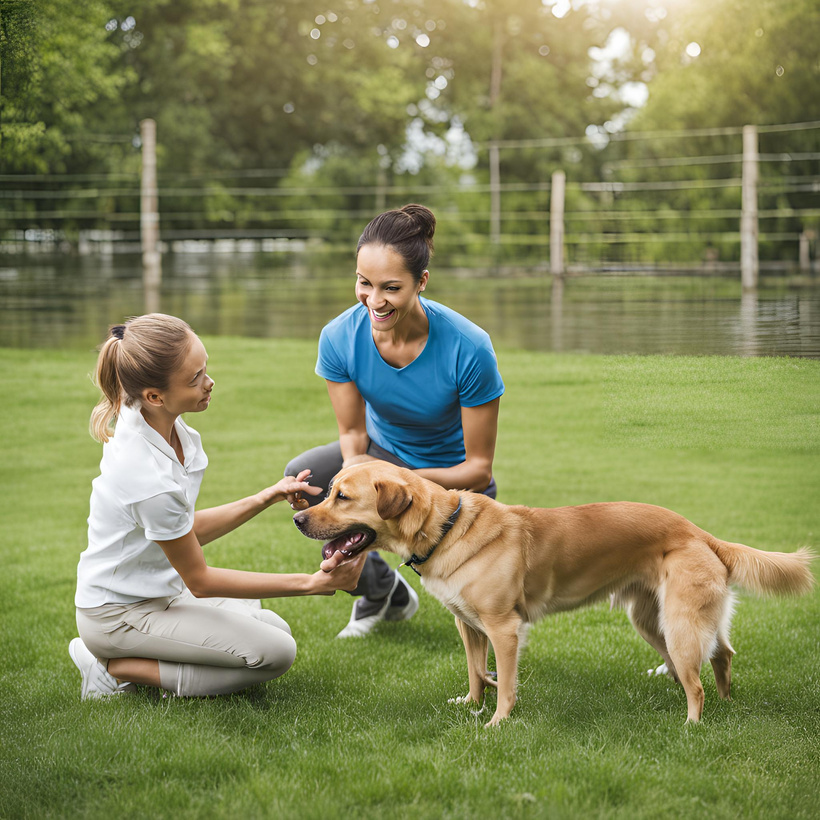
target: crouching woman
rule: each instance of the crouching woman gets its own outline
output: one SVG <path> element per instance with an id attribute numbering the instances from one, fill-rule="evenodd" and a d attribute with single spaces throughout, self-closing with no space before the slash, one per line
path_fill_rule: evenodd
<path id="1" fill-rule="evenodd" d="M 99 477 L 92 482 L 87 548 L 80 557 L 75 601 L 79 636 L 70 642 L 69 653 L 82 674 L 82 698 L 96 698 L 133 689 L 135 684 L 157 687 L 180 696 L 205 696 L 231 693 L 284 674 L 295 660 L 296 644 L 286 621 L 262 605 L 259 598 L 333 594 L 337 589 L 352 590 L 357 586 L 362 561 L 341 565 L 328 560 L 313 574 L 275 574 L 210 567 L 203 556 L 202 546 L 231 531 L 275 503 L 287 499 L 295 510 L 308 505 L 303 496 L 321 492 L 307 483 L 308 471 L 284 479 L 252 496 L 214 508 L 194 511 L 208 460 L 197 432 L 181 419 L 182 414 L 204 412 L 211 402 L 214 382 L 207 373 L 207 353 L 201 341 L 184 321 L 164 314 L 149 314 L 112 327 L 100 350 L 94 379 L 103 394 L 91 417 L 91 434 L 104 444 Z"/>

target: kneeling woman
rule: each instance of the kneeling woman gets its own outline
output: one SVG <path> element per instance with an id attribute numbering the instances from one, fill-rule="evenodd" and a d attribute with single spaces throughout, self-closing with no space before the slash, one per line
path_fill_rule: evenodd
<path id="1" fill-rule="evenodd" d="M 383 460 L 417 471 L 421 476 L 447 488 L 480 492 L 495 498 L 496 488 L 492 470 L 497 434 L 499 403 L 504 387 L 490 338 L 483 330 L 453 310 L 421 296 L 427 285 L 436 223 L 434 214 L 422 205 L 412 204 L 377 215 L 366 227 L 357 244 L 356 304 L 330 322 L 321 333 L 316 373 L 325 379 L 339 430 L 338 440 L 309 450 L 292 460 L 284 472 L 294 474 L 309 466 L 319 487 L 327 488 L 333 476 L 354 457 Z M 414 614 L 419 603 L 414 589 L 375 552 L 370 552 L 355 595 L 364 596 L 355 602 L 349 621 L 338 637 L 365 637 L 380 620 L 406 620 Z"/>
<path id="2" fill-rule="evenodd" d="M 162 314 L 149 314 L 113 327 L 101 348 L 94 378 L 103 395 L 91 417 L 91 434 L 104 444 L 100 476 L 93 481 L 87 547 L 79 560 L 76 599 L 79 636 L 70 642 L 69 653 L 82 674 L 82 698 L 94 698 L 132 689 L 134 684 L 151 685 L 184 697 L 227 694 L 282 675 L 293 663 L 297 647 L 285 620 L 261 606 L 259 599 L 303 595 L 332 595 L 336 590 L 356 588 L 362 561 L 342 565 L 326 560 L 314 574 L 271 574 L 209 567 L 201 547 L 232 530 L 275 503 L 287 499 L 295 510 L 308 505 L 303 496 L 321 492 L 306 482 L 308 471 L 286 478 L 254 495 L 222 506 L 195 512 L 195 504 L 208 460 L 198 434 L 179 417 L 184 413 L 204 412 L 210 404 L 214 382 L 206 373 L 207 354 L 201 341 L 184 321 Z"/>

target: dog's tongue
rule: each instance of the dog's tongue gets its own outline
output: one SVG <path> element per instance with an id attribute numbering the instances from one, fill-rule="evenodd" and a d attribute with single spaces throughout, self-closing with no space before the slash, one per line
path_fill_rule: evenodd
<path id="1" fill-rule="evenodd" d="M 322 550 L 323 559 L 328 560 L 335 552 L 340 551 L 343 555 L 348 556 L 351 554 L 351 550 L 357 546 L 364 538 L 364 533 L 358 532 L 350 534 L 344 535 L 325 544 Z"/>

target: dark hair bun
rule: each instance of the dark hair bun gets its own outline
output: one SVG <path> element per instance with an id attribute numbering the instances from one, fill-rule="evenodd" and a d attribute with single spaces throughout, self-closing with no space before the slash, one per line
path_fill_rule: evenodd
<path id="1" fill-rule="evenodd" d="M 366 227 L 357 244 L 357 254 L 364 245 L 372 243 L 384 245 L 391 248 L 401 255 L 409 272 L 419 281 L 428 265 L 433 249 L 433 238 L 437 221 L 431 210 L 419 204 L 407 204 L 401 208 L 387 211 L 374 218 Z"/>
<path id="2" fill-rule="evenodd" d="M 436 219 L 432 211 L 428 208 L 419 204 L 411 203 L 404 206 L 399 210 L 404 214 L 411 218 L 418 227 L 420 235 L 424 238 L 431 244 L 434 236 L 436 225 Z"/>

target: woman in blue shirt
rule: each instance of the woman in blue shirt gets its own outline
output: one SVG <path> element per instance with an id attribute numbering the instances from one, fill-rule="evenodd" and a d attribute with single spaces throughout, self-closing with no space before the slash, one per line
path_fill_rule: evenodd
<path id="1" fill-rule="evenodd" d="M 329 323 L 321 333 L 316 373 L 325 378 L 340 432 L 338 441 L 307 451 L 288 464 L 286 475 L 311 468 L 314 483 L 326 489 L 334 475 L 355 455 L 385 460 L 417 471 L 420 475 L 447 488 L 476 491 L 495 497 L 496 487 L 492 475 L 499 405 L 504 388 L 489 335 L 455 311 L 421 296 L 427 285 L 436 221 L 432 212 L 424 206 L 412 204 L 377 215 L 366 227 L 357 244 L 356 304 Z M 363 596 L 355 602 L 350 620 L 338 637 L 364 636 L 381 620 L 405 620 L 414 614 L 419 604 L 414 590 L 376 553 L 370 553 L 355 594 Z"/>

